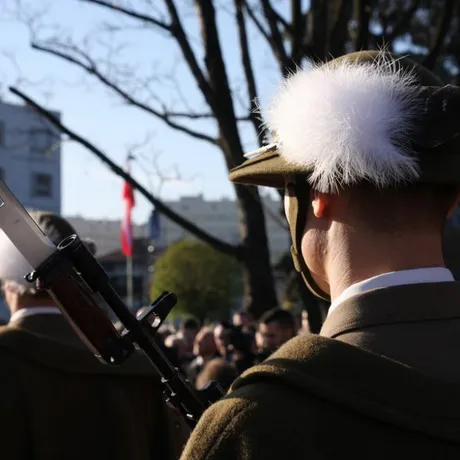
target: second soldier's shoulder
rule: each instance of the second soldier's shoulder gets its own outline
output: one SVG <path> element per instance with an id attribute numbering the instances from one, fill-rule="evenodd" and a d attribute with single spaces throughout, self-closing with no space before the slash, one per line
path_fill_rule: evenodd
<path id="1" fill-rule="evenodd" d="M 315 419 L 316 405 L 313 396 L 300 393 L 294 388 L 279 382 L 271 382 L 267 380 L 239 387 L 211 406 L 203 415 L 186 446 L 182 460 L 228 460 L 236 458 L 264 458 L 268 460 L 283 458 L 282 440 L 290 440 L 293 444 L 298 442 L 291 439 L 293 434 L 297 434 L 296 427 L 302 426 L 302 433 L 310 428 L 309 424 Z M 305 435 L 299 435 L 297 439 L 305 440 Z"/>

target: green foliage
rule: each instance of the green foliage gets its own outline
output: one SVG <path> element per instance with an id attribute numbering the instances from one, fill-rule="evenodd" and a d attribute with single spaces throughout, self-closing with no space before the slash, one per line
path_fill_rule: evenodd
<path id="1" fill-rule="evenodd" d="M 188 314 L 194 315 L 201 320 L 226 318 L 238 299 L 242 294 L 242 278 L 240 265 L 233 259 L 198 241 L 190 239 L 191 240 L 182 240 L 171 245 L 156 263 L 151 291 L 151 298 L 154 299 L 164 291 L 170 291 L 177 295 L 179 301 L 171 314 L 172 318 Z"/>

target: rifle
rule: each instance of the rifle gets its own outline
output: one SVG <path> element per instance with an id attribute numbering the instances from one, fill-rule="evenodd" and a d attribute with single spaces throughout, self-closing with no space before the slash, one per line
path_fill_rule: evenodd
<path id="1" fill-rule="evenodd" d="M 139 318 L 132 313 L 115 290 L 106 272 L 86 246 L 76 234 L 66 238 L 56 247 L 46 236 L 3 181 L 0 180 L 0 228 L 16 247 L 34 271 L 24 275 L 27 281 L 36 284 L 37 289 L 47 291 L 55 301 L 62 313 L 82 340 L 97 358 L 107 365 L 120 365 L 138 348 L 142 350 L 160 375 L 165 399 L 184 416 L 188 424 L 193 428 L 206 408 L 223 396 L 223 391 L 215 381 L 200 390 L 196 390 L 190 383 L 168 359 L 158 345 L 155 335 L 161 325 L 177 302 L 177 298 L 174 294 L 167 292 L 162 293 Z M 124 329 L 121 333 L 115 328 L 106 311 L 111 311 L 123 325 Z"/>

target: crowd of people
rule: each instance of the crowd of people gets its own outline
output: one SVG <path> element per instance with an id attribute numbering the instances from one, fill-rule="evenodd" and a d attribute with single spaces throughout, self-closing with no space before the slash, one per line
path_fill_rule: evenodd
<path id="1" fill-rule="evenodd" d="M 217 381 L 224 390 L 228 390 L 232 382 L 247 369 L 264 360 L 282 345 L 296 335 L 309 332 L 308 317 L 304 311 L 300 318 L 285 309 L 277 308 L 267 311 L 256 323 L 247 311 L 239 311 L 235 313 L 230 321 L 223 321 L 212 324 L 201 325 L 198 319 L 191 317 L 185 318 L 176 329 L 170 325 L 163 326 L 158 333 L 159 341 L 169 358 L 183 373 L 197 389 L 203 388 L 211 381 Z"/>

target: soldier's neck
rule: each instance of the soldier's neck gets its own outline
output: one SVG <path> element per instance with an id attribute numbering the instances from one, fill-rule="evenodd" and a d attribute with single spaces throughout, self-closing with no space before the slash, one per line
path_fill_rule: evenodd
<path id="1" fill-rule="evenodd" d="M 332 299 L 336 298 L 348 287 L 354 284 L 379 275 L 387 273 L 420 268 L 435 267 L 445 267 L 442 252 L 441 237 L 436 235 L 425 235 L 415 234 L 404 238 L 398 237 L 382 239 L 363 238 L 352 238 L 344 242 L 340 246 L 330 258 L 329 265 L 329 279 Z"/>

